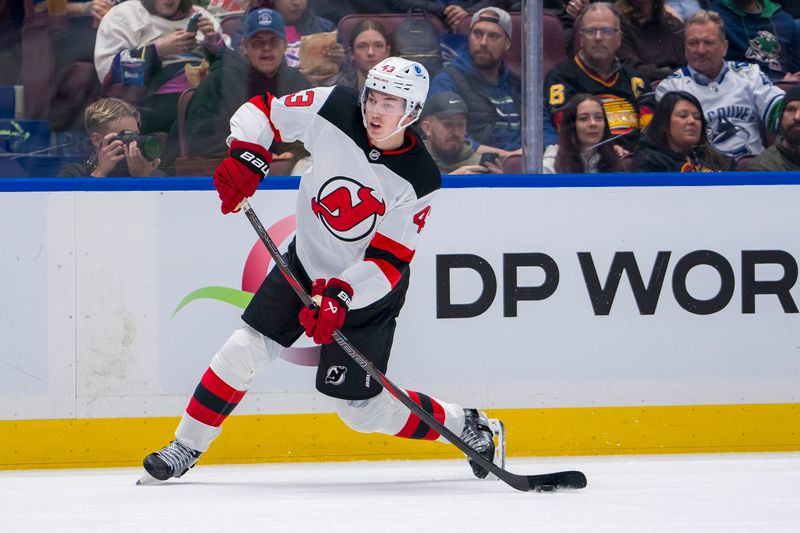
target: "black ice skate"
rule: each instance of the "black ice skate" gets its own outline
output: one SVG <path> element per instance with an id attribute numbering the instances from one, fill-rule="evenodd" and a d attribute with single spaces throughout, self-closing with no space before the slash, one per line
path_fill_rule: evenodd
<path id="1" fill-rule="evenodd" d="M 489 461 L 494 463 L 503 468 L 505 463 L 505 441 L 504 428 L 502 422 L 495 419 L 490 420 L 484 413 L 474 409 L 465 409 L 465 425 L 460 436 L 466 443 Z M 486 478 L 489 472 L 472 459 L 467 459 L 475 476 L 481 479 Z M 499 439 L 496 446 L 494 439 L 495 435 Z"/>
<path id="2" fill-rule="evenodd" d="M 196 451 L 184 445 L 178 441 L 175 440 L 160 450 L 150 454 L 144 459 L 143 464 L 146 472 L 136 484 L 148 484 L 167 480 L 173 477 L 179 478 L 195 465 L 199 459 L 201 452 Z"/>

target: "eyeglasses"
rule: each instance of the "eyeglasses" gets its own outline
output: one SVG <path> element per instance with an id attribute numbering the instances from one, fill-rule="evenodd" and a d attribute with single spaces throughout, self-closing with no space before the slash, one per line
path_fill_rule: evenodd
<path id="1" fill-rule="evenodd" d="M 599 32 L 603 38 L 607 38 L 612 36 L 621 30 L 615 28 L 609 27 L 602 27 L 596 28 L 590 27 L 588 28 L 582 28 L 580 31 L 582 35 L 588 38 L 596 37 L 594 36 Z"/>

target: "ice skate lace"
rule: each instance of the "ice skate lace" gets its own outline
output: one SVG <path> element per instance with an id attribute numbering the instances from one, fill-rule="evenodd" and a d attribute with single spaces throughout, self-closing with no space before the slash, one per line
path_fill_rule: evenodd
<path id="1" fill-rule="evenodd" d="M 181 472 L 187 468 L 197 457 L 196 452 L 177 441 L 173 441 L 156 453 L 160 457 L 172 468 L 174 472 Z"/>
<path id="2" fill-rule="evenodd" d="M 480 422 L 478 415 L 468 413 L 465 417 L 465 425 L 461 436 L 462 440 L 475 450 L 480 453 L 488 451 L 490 447 L 492 435 L 491 430 Z"/>

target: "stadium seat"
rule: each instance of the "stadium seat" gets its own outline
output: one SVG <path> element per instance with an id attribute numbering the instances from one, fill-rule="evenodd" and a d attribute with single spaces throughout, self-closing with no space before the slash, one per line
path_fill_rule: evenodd
<path id="1" fill-rule="evenodd" d="M 545 14 L 542 20 L 543 46 L 543 55 L 542 72 L 543 76 L 547 74 L 551 68 L 562 61 L 567 58 L 567 53 L 563 27 L 560 20 L 555 15 Z"/>
<path id="2" fill-rule="evenodd" d="M 243 12 L 232 14 L 224 15 L 220 21 L 221 30 L 225 35 L 233 36 L 241 23 L 244 16 Z"/>
<path id="3" fill-rule="evenodd" d="M 51 31 L 60 23 L 66 24 L 66 17 L 50 17 L 45 14 L 32 14 L 24 19 L 22 27 L 22 59 L 21 74 L 22 82 L 25 88 L 24 95 L 25 118 L 32 119 L 47 119 L 49 115 L 50 101 L 54 84 L 54 73 L 55 69 Z"/>
<path id="4" fill-rule="evenodd" d="M 521 174 L 524 170 L 524 166 L 522 156 L 518 154 L 513 154 L 505 158 L 502 163 L 502 170 L 504 174 Z"/>
<path id="5" fill-rule="evenodd" d="M 178 157 L 175 161 L 175 170 L 177 176 L 211 176 L 216 168 L 221 162 L 223 158 L 198 158 Z"/>
<path id="6" fill-rule="evenodd" d="M 518 73 L 521 73 L 523 58 L 523 23 L 522 14 L 517 12 L 510 13 L 512 24 L 512 42 L 511 47 L 506 57 L 506 62 L 508 67 Z M 468 36 L 470 27 L 471 17 L 465 17 L 459 24 L 458 33 Z M 545 14 L 543 21 L 543 30 L 546 34 L 548 28 L 552 29 L 552 22 L 546 19 L 555 17 Z M 563 27 L 560 38 L 560 43 L 563 43 Z M 556 19 L 556 22 L 559 22 L 558 26 L 561 27 L 560 22 Z M 554 46 L 558 44 L 553 42 Z"/>
<path id="7" fill-rule="evenodd" d="M 365 19 L 370 19 L 379 22 L 386 30 L 392 38 L 400 25 L 410 18 L 414 20 L 426 20 L 431 23 L 436 31 L 440 34 L 444 33 L 445 29 L 441 21 L 435 17 L 426 16 L 421 13 L 415 13 L 411 15 L 405 14 L 353 14 L 347 15 L 341 18 L 337 26 L 338 37 L 341 42 L 346 43 L 354 26 Z"/>
<path id="8" fill-rule="evenodd" d="M 181 176 L 210 176 L 214 171 L 221 161 L 222 157 L 189 157 L 186 141 L 185 133 L 186 113 L 190 102 L 196 90 L 195 88 L 190 88 L 183 91 L 178 99 L 177 108 L 177 122 L 179 151 L 179 155 L 175 160 L 175 165 L 176 175 Z"/>
<path id="9" fill-rule="evenodd" d="M 185 131 L 186 114 L 189 103 L 197 88 L 192 87 L 187 89 L 182 92 L 178 100 L 177 107 L 177 123 L 179 143 L 179 149 L 180 157 L 184 158 L 188 157 L 188 151 L 186 146 Z"/>

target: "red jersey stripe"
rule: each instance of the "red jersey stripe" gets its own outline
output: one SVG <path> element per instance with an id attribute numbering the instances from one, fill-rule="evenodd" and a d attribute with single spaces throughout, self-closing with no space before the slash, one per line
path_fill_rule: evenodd
<path id="1" fill-rule="evenodd" d="M 365 261 L 369 261 L 375 263 L 390 283 L 391 288 L 394 288 L 398 282 L 401 278 L 401 273 L 392 265 L 387 261 L 381 259 L 373 258 L 366 258 Z"/>
<path id="2" fill-rule="evenodd" d="M 370 244 L 371 246 L 389 252 L 403 262 L 410 263 L 415 255 L 415 251 L 392 239 L 378 232 L 377 231 Z"/>
<path id="3" fill-rule="evenodd" d="M 283 142 L 279 131 L 272 122 L 271 115 L 271 108 L 274 98 L 269 92 L 264 96 L 258 96 L 251 98 L 249 102 L 253 104 L 264 113 L 273 132 L 275 142 Z M 266 97 L 267 102 L 263 101 Z"/>
<path id="4" fill-rule="evenodd" d="M 245 391 L 238 391 L 223 381 L 220 377 L 216 375 L 210 367 L 209 367 L 201 378 L 201 382 L 206 389 L 221 399 L 228 403 L 238 404 L 247 392 Z"/>

